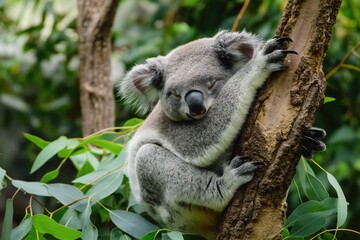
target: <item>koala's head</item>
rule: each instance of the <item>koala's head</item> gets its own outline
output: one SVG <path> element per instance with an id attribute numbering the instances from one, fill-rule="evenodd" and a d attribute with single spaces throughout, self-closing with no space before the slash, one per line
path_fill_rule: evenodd
<path id="1" fill-rule="evenodd" d="M 252 57 L 255 49 L 260 42 L 259 40 L 249 36 L 245 33 L 239 33 L 223 31 L 211 38 L 205 38 L 194 41 L 175 49 L 165 56 L 147 59 L 145 64 L 138 65 L 128 72 L 120 87 L 120 92 L 127 101 L 136 105 L 140 112 L 147 112 L 160 100 L 161 107 L 165 114 L 171 119 L 177 121 L 196 119 L 202 119 L 211 107 L 226 81 Z"/>

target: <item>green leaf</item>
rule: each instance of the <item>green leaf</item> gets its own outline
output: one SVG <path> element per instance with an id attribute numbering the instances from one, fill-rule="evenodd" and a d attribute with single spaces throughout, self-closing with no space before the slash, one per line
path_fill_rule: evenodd
<path id="1" fill-rule="evenodd" d="M 122 160 L 117 158 L 118 159 L 116 159 L 105 164 L 104 162 L 101 162 L 98 169 L 95 171 L 75 179 L 71 182 L 76 183 L 90 184 L 94 182 L 94 180 L 104 177 L 108 174 L 115 169 L 119 168 L 119 171 L 122 171 L 122 167 L 124 167 L 124 164 Z"/>
<path id="2" fill-rule="evenodd" d="M 78 172 L 76 176 L 78 178 L 90 173 L 94 171 L 94 167 L 87 161 L 85 163 Z"/>
<path id="3" fill-rule="evenodd" d="M 37 228 L 32 227 L 29 233 L 25 238 L 24 240 L 47 240 L 43 235 L 45 234 L 40 233 L 35 229 Z"/>
<path id="4" fill-rule="evenodd" d="M 139 215 L 134 213 L 121 210 L 116 210 L 114 211 L 109 211 L 112 222 L 119 228 L 130 235 L 134 237 L 139 239 L 143 236 L 148 233 L 156 230 L 159 229 L 157 226 L 151 223 L 150 222 Z"/>
<path id="5" fill-rule="evenodd" d="M 337 208 L 337 228 L 341 227 L 345 222 L 347 218 L 347 207 L 348 203 L 347 202 L 344 194 L 338 182 L 335 178 L 334 176 L 327 172 L 326 172 L 329 183 L 332 185 L 336 192 L 338 197 Z"/>
<path id="6" fill-rule="evenodd" d="M 65 148 L 69 140 L 70 139 L 68 139 L 64 137 L 60 137 L 60 138 L 48 144 L 39 154 L 35 160 L 31 169 L 30 173 L 33 173 L 46 163 L 47 161 L 55 155 L 61 150 Z"/>
<path id="7" fill-rule="evenodd" d="M 153 231 L 148 233 L 143 236 L 142 236 L 140 240 L 152 240 L 156 239 L 156 238 L 162 230 L 160 228 L 159 230 Z"/>
<path id="8" fill-rule="evenodd" d="M 3 168 L 0 167 L 0 191 L 3 187 L 3 183 L 6 172 Z"/>
<path id="9" fill-rule="evenodd" d="M 310 213 L 315 212 L 331 210 L 336 211 L 337 198 L 328 198 L 324 200 L 320 202 L 319 201 L 311 200 L 303 203 L 296 207 L 296 208 L 289 216 L 286 221 L 285 226 L 286 227 L 293 226 L 294 224 L 300 216 Z"/>
<path id="10" fill-rule="evenodd" d="M 51 195 L 48 192 L 45 184 L 38 182 L 29 182 L 18 180 L 12 180 L 12 185 L 16 187 L 21 189 L 30 194 L 41 196 L 45 196 L 47 197 Z"/>
<path id="11" fill-rule="evenodd" d="M 305 192 L 309 199 L 314 199 L 320 201 L 325 200 L 323 199 L 329 198 L 329 194 L 328 193 L 321 182 L 314 176 L 308 173 L 306 173 L 306 179 L 307 183 L 305 186 Z"/>
<path id="12" fill-rule="evenodd" d="M 184 238 L 182 234 L 183 233 L 181 233 L 177 231 L 173 231 L 166 234 L 171 238 L 169 239 L 176 240 L 184 240 Z"/>
<path id="13" fill-rule="evenodd" d="M 36 136 L 26 133 L 24 133 L 24 137 L 25 137 L 30 141 L 36 145 L 40 148 L 42 149 L 46 147 L 49 143 L 49 142 L 42 139 Z"/>
<path id="14" fill-rule="evenodd" d="M 327 217 L 334 213 L 334 210 L 328 210 L 326 211 L 322 211 L 309 213 L 301 216 L 297 219 L 292 229 L 291 229 L 289 238 L 292 237 L 304 237 L 309 236 L 313 234 L 321 229 L 325 227 Z"/>
<path id="15" fill-rule="evenodd" d="M 80 211 L 83 211 L 84 207 L 84 202 L 87 199 L 84 199 L 84 201 L 80 201 L 76 202 L 78 200 L 84 197 L 84 195 L 82 191 L 75 187 L 71 185 L 59 183 L 55 183 L 57 184 L 49 184 L 45 187 L 48 189 L 48 193 L 55 198 L 61 203 L 64 205 L 69 205 L 67 204 L 73 203 L 70 207 Z"/>
<path id="16" fill-rule="evenodd" d="M 33 216 L 33 226 L 41 233 L 45 233 L 49 234 L 58 239 L 74 240 L 81 237 L 82 233 L 81 232 L 71 228 L 66 227 L 58 223 L 54 220 L 45 215 L 41 214 L 38 214 Z"/>
<path id="17" fill-rule="evenodd" d="M 90 151 L 86 151 L 78 154 L 72 154 L 70 157 L 71 160 L 77 169 L 79 169 L 83 167 L 86 163 L 90 163 L 92 165 L 93 169 L 97 169 L 99 165 L 99 161 Z"/>
<path id="18" fill-rule="evenodd" d="M 15 240 L 24 239 L 25 237 L 30 231 L 32 227 L 32 220 L 31 216 L 27 215 L 23 221 L 15 228 L 11 231 L 11 240 Z"/>
<path id="19" fill-rule="evenodd" d="M 123 126 L 126 127 L 130 127 L 135 126 L 143 122 L 143 120 L 138 118 L 134 118 L 127 120 L 124 124 Z"/>
<path id="20" fill-rule="evenodd" d="M 120 170 L 113 172 L 102 178 L 93 185 L 86 193 L 87 196 L 92 196 L 90 197 L 94 198 L 99 201 L 103 199 L 116 191 L 120 186 L 123 180 L 123 176 L 124 176 L 123 172 L 120 168 Z"/>
<path id="21" fill-rule="evenodd" d="M 47 173 L 42 177 L 40 181 L 43 183 L 46 183 L 53 180 L 53 179 L 57 178 L 57 177 L 59 173 L 59 169 L 57 169 L 59 168 L 55 169 Z"/>
<path id="22" fill-rule="evenodd" d="M 108 150 L 116 155 L 118 155 L 121 151 L 123 148 L 123 146 L 119 144 L 109 141 L 101 139 L 95 139 L 91 142 L 94 144 L 102 148 L 104 148 Z"/>
<path id="23" fill-rule="evenodd" d="M 325 97 L 324 102 L 324 103 L 328 103 L 331 102 L 336 101 L 336 99 L 332 97 Z"/>
<path id="24" fill-rule="evenodd" d="M 58 152 L 58 156 L 61 158 L 65 158 L 70 156 L 75 149 L 80 145 L 80 141 L 76 139 L 69 139 L 67 143 L 67 144 L 66 148 Z"/>
<path id="25" fill-rule="evenodd" d="M 301 185 L 300 185 L 303 190 L 305 194 L 310 200 L 314 200 L 321 201 L 329 197 L 329 195 L 320 180 L 315 177 L 315 174 L 311 167 L 304 158 L 301 158 L 297 167 L 297 173 L 299 177 Z"/>
<path id="26" fill-rule="evenodd" d="M 90 219 L 91 213 L 92 212 L 91 207 L 90 201 L 89 200 L 86 206 L 86 207 L 81 216 L 82 230 L 83 235 L 82 238 L 88 240 L 97 240 L 98 238 L 98 232 L 97 228 L 93 225 Z"/>
<path id="27" fill-rule="evenodd" d="M 2 239 L 10 239 L 11 235 L 12 224 L 14 211 L 13 207 L 13 203 L 12 199 L 7 199 L 6 203 L 5 214 L 3 219 L 2 234 Z"/>
<path id="28" fill-rule="evenodd" d="M 59 222 L 61 224 L 68 227 L 75 229 L 81 229 L 82 227 L 81 221 L 81 217 L 79 212 L 72 208 L 68 208 L 64 214 Z"/>

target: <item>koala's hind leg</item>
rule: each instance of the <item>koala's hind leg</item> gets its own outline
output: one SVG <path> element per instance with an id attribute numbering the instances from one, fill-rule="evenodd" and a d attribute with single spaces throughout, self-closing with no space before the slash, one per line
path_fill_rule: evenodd
<path id="1" fill-rule="evenodd" d="M 180 205 L 192 205 L 204 207 L 212 209 L 216 211 L 222 211 L 226 206 L 239 186 L 251 180 L 255 169 L 257 168 L 257 164 L 250 161 L 243 162 L 243 160 L 235 157 L 224 170 L 224 173 L 220 176 L 208 169 L 196 167 L 186 162 L 168 150 L 156 144 L 146 144 L 141 147 L 136 156 L 137 168 L 137 174 L 141 188 L 142 199 L 150 205 L 163 205 L 160 203 L 167 203 L 171 208 L 171 204 L 175 208 Z"/>

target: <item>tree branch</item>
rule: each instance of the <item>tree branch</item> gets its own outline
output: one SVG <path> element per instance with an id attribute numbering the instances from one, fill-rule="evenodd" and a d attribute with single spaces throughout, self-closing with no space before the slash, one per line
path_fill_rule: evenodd
<path id="1" fill-rule="evenodd" d="M 287 191 L 294 175 L 297 163 L 300 156 L 300 139 L 303 132 L 312 126 L 315 114 L 323 101 L 326 81 L 322 70 L 322 62 L 329 43 L 333 26 L 342 0 L 289 0 L 284 13 L 279 23 L 276 35 L 286 35 L 291 37 L 294 41 L 288 48 L 299 52 L 298 56 L 291 55 L 287 57 L 288 70 L 279 73 L 273 74 L 261 92 L 251 112 L 240 136 L 237 154 L 247 155 L 254 159 L 263 161 L 267 167 L 257 173 L 252 182 L 238 192 L 224 214 L 221 222 L 217 239 L 281 239 L 282 226 L 286 208 Z"/>

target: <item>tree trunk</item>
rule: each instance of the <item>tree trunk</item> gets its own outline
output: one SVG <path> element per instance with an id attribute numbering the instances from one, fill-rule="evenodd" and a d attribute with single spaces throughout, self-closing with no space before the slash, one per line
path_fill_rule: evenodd
<path id="1" fill-rule="evenodd" d="M 78 0 L 78 14 L 77 27 L 79 43 L 80 71 L 80 99 L 82 115 L 82 125 L 83 135 L 86 136 L 92 133 L 108 127 L 113 127 L 115 122 L 115 105 L 113 93 L 113 85 L 110 78 L 111 70 L 111 29 L 119 1 L 120 0 Z"/>
<path id="2" fill-rule="evenodd" d="M 300 138 L 304 131 L 312 126 L 315 114 L 323 101 L 326 82 L 325 81 L 322 66 L 323 59 L 329 43 L 333 26 L 342 0 L 289 0 L 284 13 L 280 21 L 276 34 L 290 36 L 294 42 L 290 44 L 289 49 L 297 51 L 299 55 L 289 55 L 286 59 L 289 68 L 285 71 L 273 75 L 261 91 L 257 100 L 240 136 L 237 154 L 246 155 L 256 160 L 263 161 L 265 165 L 264 169 L 259 170 L 252 181 L 237 193 L 232 202 L 224 213 L 220 225 L 217 239 L 282 239 L 282 226 L 286 209 L 286 199 L 289 186 L 293 178 L 300 154 L 301 147 Z"/>

